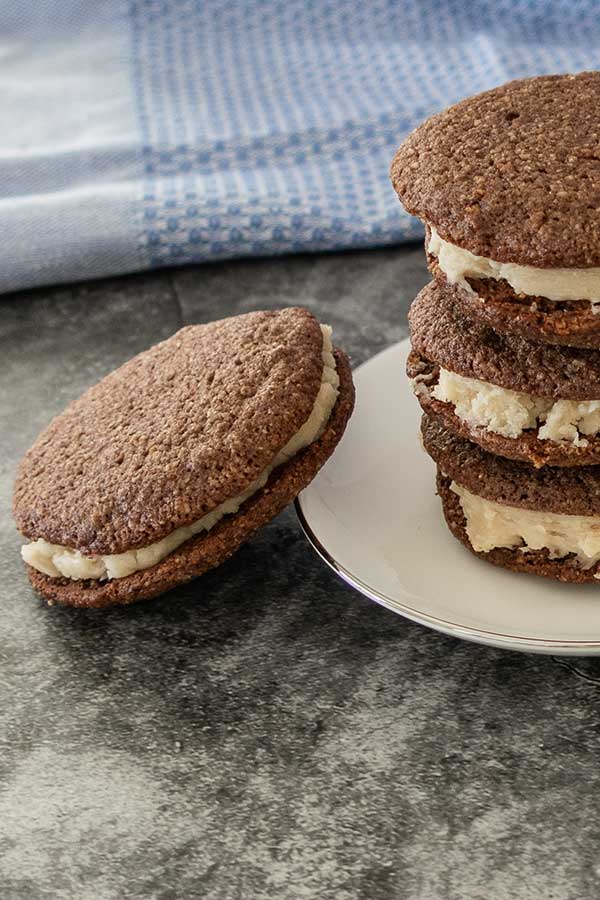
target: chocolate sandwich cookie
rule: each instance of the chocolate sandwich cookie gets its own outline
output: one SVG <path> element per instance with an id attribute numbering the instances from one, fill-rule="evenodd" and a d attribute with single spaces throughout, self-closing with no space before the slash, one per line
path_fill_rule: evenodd
<path id="1" fill-rule="evenodd" d="M 30 542 L 21 550 L 33 588 L 51 602 L 84 607 L 101 607 L 149 598 L 197 576 L 227 559 L 255 530 L 279 513 L 312 479 L 338 443 L 353 408 L 354 392 L 347 356 L 331 345 L 331 332 L 304 309 L 294 308 L 275 312 L 256 312 L 203 325 L 189 326 L 123 365 L 89 390 L 52 421 L 25 456 L 18 470 L 14 496 L 14 517 L 20 531 Z"/>
<path id="2" fill-rule="evenodd" d="M 600 463 L 600 355 L 597 351 L 545 344 L 510 334 L 499 334 L 486 324 L 468 319 L 456 303 L 457 289 L 432 282 L 423 289 L 412 304 L 409 315 L 412 348 L 407 367 L 417 397 L 423 409 L 450 430 L 479 444 L 489 451 L 511 458 L 524 460 L 534 465 L 580 466 Z"/>
<path id="3" fill-rule="evenodd" d="M 495 328 L 554 343 L 588 347 L 600 347 L 600 220 L 596 214 L 600 200 L 600 174 L 596 115 L 600 100 L 600 72 L 590 72 L 577 75 L 548 76 L 519 80 L 465 100 L 428 119 L 407 138 L 393 160 L 391 174 L 394 188 L 407 210 L 427 223 L 427 250 L 433 274 L 463 289 L 458 300 L 469 314 L 486 321 Z"/>
<path id="4" fill-rule="evenodd" d="M 482 559 L 511 570 L 539 575 L 567 582 L 597 582 L 600 578 L 600 467 L 535 469 L 525 463 L 496 456 L 445 429 L 438 421 L 424 415 L 422 422 L 423 445 L 437 465 L 437 487 L 448 526 L 456 538 Z"/>

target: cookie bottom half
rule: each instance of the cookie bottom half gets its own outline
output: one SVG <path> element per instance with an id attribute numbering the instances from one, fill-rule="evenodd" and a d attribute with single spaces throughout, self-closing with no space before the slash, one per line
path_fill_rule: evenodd
<path id="1" fill-rule="evenodd" d="M 582 569 L 574 555 L 553 559 L 547 550 L 537 550 L 524 553 L 518 548 L 495 548 L 487 552 L 478 552 L 471 546 L 466 529 L 466 520 L 458 495 L 451 490 L 451 479 L 443 474 L 438 466 L 436 480 L 437 492 L 440 497 L 446 522 L 453 535 L 473 554 L 489 563 L 512 571 L 534 575 L 570 583 L 593 583 L 598 585 L 600 581 L 594 576 L 600 571 L 600 563 L 589 569 Z"/>

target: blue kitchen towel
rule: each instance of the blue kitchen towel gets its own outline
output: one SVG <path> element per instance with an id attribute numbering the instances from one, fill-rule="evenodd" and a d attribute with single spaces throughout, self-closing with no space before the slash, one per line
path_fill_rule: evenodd
<path id="1" fill-rule="evenodd" d="M 326 0 L 229 0 L 6 0 L 0 6 L 0 290 L 227 257 L 384 245 L 420 237 L 420 225 L 404 213 L 387 180 L 390 160 L 402 137 L 425 117 L 464 96 L 523 75 L 597 68 L 600 57 L 600 20 L 596 0 Z"/>

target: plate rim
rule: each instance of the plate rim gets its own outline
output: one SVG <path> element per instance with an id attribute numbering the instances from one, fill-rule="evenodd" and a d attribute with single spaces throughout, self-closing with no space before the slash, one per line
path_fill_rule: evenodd
<path id="1" fill-rule="evenodd" d="M 458 637 L 472 642 L 517 650 L 540 649 L 552 650 L 557 653 L 563 650 L 600 650 L 600 640 L 588 641 L 581 641 L 528 637 L 491 631 L 457 623 L 417 610 L 388 596 L 365 583 L 361 578 L 341 564 L 327 549 L 318 538 L 309 523 L 302 506 L 302 492 L 294 501 L 295 511 L 304 535 L 315 552 L 340 579 L 364 596 L 388 610 L 436 631 Z M 408 337 L 388 346 L 359 365 L 352 371 L 355 373 L 389 351 L 410 343 L 410 338 Z"/>

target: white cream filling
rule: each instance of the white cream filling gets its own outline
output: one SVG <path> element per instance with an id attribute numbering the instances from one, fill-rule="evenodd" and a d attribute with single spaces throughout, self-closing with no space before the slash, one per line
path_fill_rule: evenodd
<path id="1" fill-rule="evenodd" d="M 479 380 L 462 376 L 440 367 L 438 382 L 430 393 L 435 399 L 452 404 L 456 415 L 467 423 L 510 438 L 519 437 L 525 430 L 538 428 L 538 439 L 559 442 L 568 442 L 576 446 L 587 446 L 587 441 L 580 435 L 596 435 L 600 430 L 600 400 L 577 401 L 542 398 L 504 388 Z M 426 387 L 422 380 L 415 389 L 422 392 Z"/>
<path id="2" fill-rule="evenodd" d="M 323 370 L 320 388 L 309 418 L 278 454 L 273 461 L 244 492 L 224 502 L 202 518 L 186 526 L 180 527 L 161 540 L 143 548 L 126 551 L 118 554 L 86 556 L 76 550 L 39 539 L 22 547 L 21 554 L 24 561 L 39 571 L 52 577 L 64 576 L 73 579 L 98 579 L 102 580 L 125 577 L 135 572 L 153 566 L 190 538 L 202 531 L 208 531 L 225 515 L 236 513 L 245 501 L 264 486 L 273 470 L 288 461 L 302 449 L 315 441 L 322 433 L 334 407 L 339 392 L 339 379 L 332 350 L 331 330 L 330 326 L 321 326 L 323 337 Z"/>
<path id="3" fill-rule="evenodd" d="M 442 239 L 434 228 L 430 226 L 431 236 L 427 248 L 429 253 L 437 257 L 439 267 L 450 283 L 457 283 L 470 293 L 475 293 L 466 278 L 490 278 L 496 280 L 506 280 L 516 293 L 532 296 L 540 296 L 552 301 L 585 300 L 591 301 L 593 312 L 600 312 L 600 296 L 600 267 L 580 268 L 552 268 L 546 269 L 499 262 L 475 255 L 465 249 L 452 244 Z"/>
<path id="4" fill-rule="evenodd" d="M 583 569 L 589 569 L 600 560 L 600 517 L 559 514 L 516 508 L 484 499 L 471 493 L 453 481 L 450 488 L 459 498 L 466 520 L 466 532 L 473 549 L 479 552 L 488 552 L 495 548 L 518 548 L 524 553 L 536 550 L 547 549 L 551 558 L 560 558 L 573 553 Z"/>

